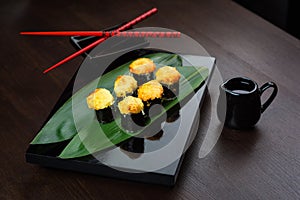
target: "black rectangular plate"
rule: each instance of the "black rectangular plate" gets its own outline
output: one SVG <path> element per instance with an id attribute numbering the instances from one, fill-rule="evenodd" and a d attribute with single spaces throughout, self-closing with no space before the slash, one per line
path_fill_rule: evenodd
<path id="1" fill-rule="evenodd" d="M 67 144 L 69 141 L 61 142 L 52 144 L 30 145 L 26 153 L 26 160 L 27 162 L 44 166 L 49 167 L 71 170 L 81 172 L 115 178 L 148 183 L 160 184 L 170 186 L 175 184 L 184 155 L 181 156 L 171 164 L 161 169 L 152 172 L 132 173 L 126 172 L 109 167 L 101 163 L 101 161 L 110 160 L 120 160 L 125 159 L 125 162 L 115 166 L 117 168 L 126 168 L 140 171 L 143 166 L 132 166 L 129 161 L 140 158 L 131 158 L 123 152 L 121 153 L 120 147 L 112 150 L 101 152 L 97 155 L 97 159 L 91 155 L 83 157 L 71 159 L 61 159 L 57 157 Z M 134 138 L 124 142 L 119 146 L 130 144 L 136 147 L 133 151 L 142 154 L 139 149 L 142 145 L 142 149 L 155 150 L 161 148 L 169 141 L 172 134 L 177 131 L 177 127 L 175 125 L 169 124 L 165 130 L 168 134 L 164 133 L 160 140 L 152 141 L 144 139 L 140 139 Z M 76 76 L 76 72 L 69 83 L 50 114 L 45 123 L 49 120 L 56 111 L 62 106 L 65 101 L 71 97 L 74 81 Z M 200 108 L 205 95 L 207 82 L 203 83 L 205 84 L 195 93 L 200 100 L 197 105 L 191 105 L 195 108 L 201 109 Z M 196 65 L 196 63 L 204 59 L 209 59 L 213 60 L 212 64 L 208 67 L 211 73 L 214 67 L 214 58 L 209 57 L 189 56 L 189 63 Z M 197 132 L 197 129 L 192 128 L 190 132 L 186 133 L 182 142 L 185 145 L 189 144 Z M 134 56 L 142 56 L 143 54 L 147 54 L 155 52 L 155 50 L 142 50 L 139 54 Z M 193 126 L 196 126 L 199 122 L 199 115 L 193 119 Z M 183 106 L 180 111 L 181 115 L 177 121 L 181 118 L 184 119 L 190 116 L 182 116 L 182 111 L 187 106 Z M 75 44 L 78 40 L 71 39 Z M 115 63 L 115 67 L 120 65 L 119 63 Z M 80 43 L 75 45 L 81 48 Z"/>

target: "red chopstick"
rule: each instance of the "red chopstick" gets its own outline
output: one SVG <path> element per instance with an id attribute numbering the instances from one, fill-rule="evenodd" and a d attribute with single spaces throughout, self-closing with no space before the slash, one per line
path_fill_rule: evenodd
<path id="1" fill-rule="evenodd" d="M 48 36 L 89 36 L 108 37 L 112 36 L 123 37 L 180 37 L 180 32 L 168 32 L 138 31 L 128 31 L 124 32 L 110 31 L 56 31 L 50 32 L 20 32 L 21 35 L 29 35 Z"/>
<path id="2" fill-rule="evenodd" d="M 28 35 L 45 36 L 96 36 L 101 37 L 105 36 L 107 37 L 111 36 L 116 35 L 117 32 L 115 31 L 49 31 L 43 32 L 37 31 L 39 32 L 20 32 L 20 35 Z"/>
<path id="3" fill-rule="evenodd" d="M 89 50 L 93 48 L 104 41 L 104 40 L 108 38 L 109 37 L 105 37 L 100 39 L 99 39 L 93 43 L 92 43 L 84 48 L 67 57 L 49 68 L 43 71 L 44 74 L 47 73 L 52 70 L 63 64 L 76 57 Z M 154 8 L 150 10 L 141 15 L 134 19 L 130 21 L 116 30 L 118 32 L 120 32 L 128 29 L 132 26 L 149 17 L 157 12 L 157 8 Z"/>

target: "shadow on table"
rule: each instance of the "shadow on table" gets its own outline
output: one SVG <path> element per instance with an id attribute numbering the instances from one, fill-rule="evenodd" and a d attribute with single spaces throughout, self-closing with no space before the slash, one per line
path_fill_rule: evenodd
<path id="1" fill-rule="evenodd" d="M 245 159 L 249 153 L 253 151 L 255 146 L 256 146 L 257 141 L 260 139 L 261 135 L 259 129 L 255 127 L 251 129 L 247 130 L 235 130 L 224 127 L 221 136 L 217 145 L 219 151 L 220 149 L 222 153 L 227 154 L 226 156 L 231 156 L 229 155 L 236 156 L 245 156 Z"/>

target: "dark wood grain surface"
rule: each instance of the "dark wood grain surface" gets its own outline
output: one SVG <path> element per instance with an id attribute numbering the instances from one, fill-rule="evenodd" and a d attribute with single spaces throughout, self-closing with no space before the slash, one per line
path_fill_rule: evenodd
<path id="1" fill-rule="evenodd" d="M 227 0 L 175 1 L 137 1 L 133 3 L 119 0 L 109 1 L 57 1 L 18 0 L 0 2 L 1 47 L 0 88 L 1 95 L 0 120 L 1 124 L 0 143 L 0 199 L 171 199 L 300 199 L 300 94 L 299 76 L 300 72 L 300 41 L 231 1 Z M 172 188 L 117 180 L 67 171 L 44 168 L 26 163 L 24 155 L 28 145 L 39 129 L 83 58 L 79 57 L 46 75 L 41 72 L 50 65 L 72 53 L 74 49 L 66 37 L 29 37 L 19 36 L 17 32 L 29 30 L 98 30 L 127 20 L 152 7 L 157 7 L 160 12 L 137 26 L 156 26 L 175 29 L 189 35 L 203 45 L 211 55 L 217 57 L 217 66 L 225 79 L 242 75 L 256 80 L 260 85 L 267 81 L 273 81 L 278 84 L 279 92 L 275 100 L 263 115 L 255 129 L 243 132 L 224 129 L 215 147 L 205 158 L 199 159 L 198 153 L 203 137 L 201 129 L 206 130 L 209 119 L 210 99 L 208 94 L 201 112 L 201 123 L 199 133 L 186 156 L 176 186 Z"/>

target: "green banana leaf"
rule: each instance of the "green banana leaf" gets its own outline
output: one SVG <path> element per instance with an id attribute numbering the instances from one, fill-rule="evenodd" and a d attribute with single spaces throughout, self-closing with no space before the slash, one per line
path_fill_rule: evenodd
<path id="1" fill-rule="evenodd" d="M 72 107 L 73 104 L 73 110 L 76 106 L 76 120 L 78 121 L 86 119 L 91 116 L 92 110 L 87 109 L 86 102 L 86 97 L 89 93 L 95 89 L 95 85 L 101 86 L 106 88 L 112 91 L 114 82 L 117 76 L 128 73 L 128 67 L 130 62 L 125 64 L 103 75 L 100 81 L 100 77 L 87 85 L 77 92 L 67 101 L 64 104 L 51 118 L 39 132 L 30 144 L 46 144 L 60 142 L 73 138 L 78 132 L 85 127 L 78 127 L 78 125 L 76 130 L 73 114 Z M 158 65 L 182 66 L 182 61 L 180 56 L 174 54 L 164 53 L 157 53 L 144 56 L 151 59 Z"/>
<path id="2" fill-rule="evenodd" d="M 32 144 L 44 144 L 60 142 L 66 140 L 71 140 L 58 157 L 63 158 L 74 158 L 88 155 L 113 146 L 131 137 L 140 133 L 130 134 L 125 132 L 119 127 L 120 123 L 120 119 L 118 118 L 112 122 L 107 124 L 99 124 L 95 117 L 95 111 L 88 109 L 86 102 L 86 96 L 97 87 L 103 87 L 113 91 L 113 84 L 117 76 L 124 74 L 128 74 L 128 67 L 130 63 L 129 62 L 109 72 L 88 84 L 72 96 L 51 118 L 41 130 L 31 143 Z M 158 53 L 145 56 L 152 59 L 156 64 L 159 67 L 166 65 L 175 66 L 182 75 L 180 82 L 180 93 L 177 99 L 164 104 L 165 111 L 167 111 L 199 87 L 208 76 L 208 69 L 205 67 L 182 67 L 182 61 L 180 56 L 174 54 L 162 53 Z"/>
<path id="3" fill-rule="evenodd" d="M 99 124 L 97 120 L 91 120 L 89 125 L 83 129 L 72 139 L 59 156 L 59 157 L 63 159 L 80 157 L 95 153 L 104 149 L 114 146 L 119 143 L 124 141 L 133 136 L 138 135 L 141 131 L 131 134 L 124 132 L 119 126 L 119 119 L 116 120 L 108 124 Z M 201 85 L 208 75 L 209 70 L 205 67 L 196 67 L 186 66 L 184 67 L 176 67 L 179 72 L 185 77 L 180 80 L 180 92 L 177 99 L 168 102 L 163 104 L 165 112 L 170 109 L 185 98 Z M 157 116 L 151 119 L 154 120 L 160 116 Z"/>

